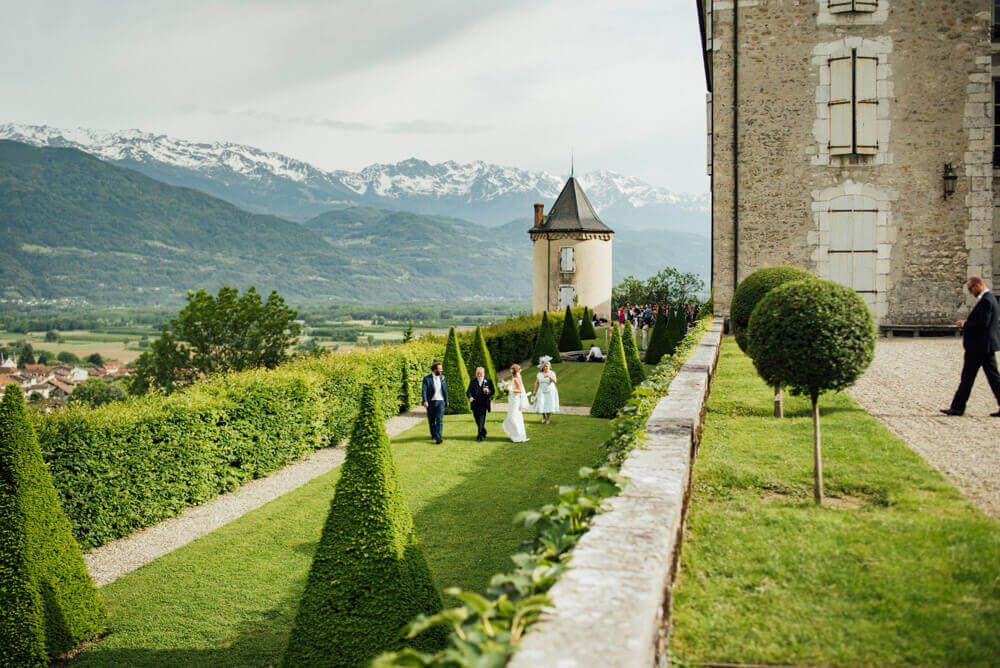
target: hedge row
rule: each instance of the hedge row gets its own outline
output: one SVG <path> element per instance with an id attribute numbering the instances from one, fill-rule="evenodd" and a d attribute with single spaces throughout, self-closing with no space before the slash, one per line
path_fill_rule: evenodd
<path id="1" fill-rule="evenodd" d="M 373 378 L 386 419 L 404 405 L 420 405 L 420 383 L 431 361 L 443 359 L 444 338 L 426 337 L 406 344 L 352 350 L 313 358 L 301 358 L 273 370 L 257 370 L 221 376 L 169 396 L 148 396 L 93 409 L 76 407 L 34 418 L 38 438 L 74 533 L 84 550 L 111 541 L 175 515 L 192 505 L 203 503 L 246 482 L 269 474 L 315 450 L 335 444 L 346 438 L 357 415 L 361 378 Z M 496 366 L 503 368 L 532 356 L 540 314 L 515 318 L 482 330 Z M 458 337 L 466 358 L 473 344 L 472 331 Z"/>

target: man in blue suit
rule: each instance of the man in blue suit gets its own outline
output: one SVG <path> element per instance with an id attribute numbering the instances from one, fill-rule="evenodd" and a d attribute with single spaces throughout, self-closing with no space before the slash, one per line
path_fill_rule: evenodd
<path id="1" fill-rule="evenodd" d="M 442 364 L 436 361 L 431 364 L 431 374 L 424 376 L 422 384 L 422 402 L 427 411 L 427 415 L 432 441 L 438 444 L 442 444 L 443 415 L 449 402 L 445 377 L 442 372 Z"/>

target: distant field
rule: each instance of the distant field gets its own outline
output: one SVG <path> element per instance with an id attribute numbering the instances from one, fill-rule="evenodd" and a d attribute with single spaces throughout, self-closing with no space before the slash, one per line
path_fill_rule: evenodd
<path id="1" fill-rule="evenodd" d="M 54 353 L 70 351 L 82 359 L 96 352 L 106 359 L 128 363 L 132 362 L 143 352 L 138 346 L 139 336 L 94 332 L 87 330 L 71 330 L 59 333 L 63 338 L 63 342 L 49 343 L 44 340 L 45 332 L 32 332 L 27 335 L 0 331 L 0 341 L 6 344 L 26 339 L 36 351 L 46 350 Z"/>

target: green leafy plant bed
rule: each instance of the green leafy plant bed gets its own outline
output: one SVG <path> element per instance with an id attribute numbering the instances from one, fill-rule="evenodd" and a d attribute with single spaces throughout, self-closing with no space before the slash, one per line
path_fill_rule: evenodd
<path id="1" fill-rule="evenodd" d="M 646 421 L 660 398 L 667 393 L 670 383 L 707 328 L 709 321 L 706 317 L 679 344 L 673 356 L 665 357 L 637 389 L 611 424 L 613 435 L 604 443 L 599 468 L 581 468 L 577 483 L 560 486 L 557 500 L 538 509 L 520 512 L 515 519 L 518 524 L 536 530 L 536 536 L 523 551 L 511 556 L 516 569 L 493 576 L 484 596 L 455 587 L 445 590 L 463 604 L 436 615 L 417 617 L 409 627 L 408 637 L 413 638 L 433 627 L 444 626 L 450 629 L 449 647 L 435 654 L 423 653 L 413 649 L 383 655 L 372 664 L 376 668 L 395 666 L 501 666 L 516 650 L 517 644 L 538 618 L 543 608 L 551 603 L 546 594 L 566 569 L 573 548 L 588 529 L 590 520 L 601 509 L 604 499 L 618 494 L 626 482 L 618 473 L 619 466 L 630 451 L 641 442 Z"/>
<path id="2" fill-rule="evenodd" d="M 162 666 L 257 666 L 280 665 L 340 473 L 338 469 L 322 476 L 202 538 L 164 556 L 102 589 L 109 609 L 108 634 L 73 661 L 73 666 L 122 666 L 158 668 Z M 572 478 L 580 467 L 591 464 L 601 456 L 601 444 L 612 432 L 607 420 L 564 415 L 553 426 L 538 425 L 536 416 L 527 416 L 529 442 L 513 445 L 501 433 L 502 412 L 489 415 L 487 442 L 476 443 L 476 425 L 470 416 L 445 416 L 443 446 L 428 444 L 425 422 L 392 439 L 392 450 L 404 496 L 435 582 L 474 591 L 486 590 L 492 574 L 508 567 L 510 555 L 535 532 L 510 523 L 515 512 L 551 501 L 554 487 Z M 446 598 L 445 606 L 455 605 L 455 599 Z"/>
<path id="3" fill-rule="evenodd" d="M 732 338 L 724 341 L 693 477 L 693 485 L 678 582 L 674 594 L 672 652 L 682 665 L 723 664 L 839 665 L 994 665 L 1000 653 L 1000 586 L 1000 524 L 983 515 L 901 441 L 842 392 L 822 398 L 826 497 L 823 507 L 813 503 L 812 419 L 809 398 L 786 398 L 786 420 L 773 420 L 770 392 Z"/>

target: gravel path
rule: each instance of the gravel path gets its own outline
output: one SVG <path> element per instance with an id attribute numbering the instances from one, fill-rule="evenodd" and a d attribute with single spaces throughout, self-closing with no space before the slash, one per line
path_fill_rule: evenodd
<path id="1" fill-rule="evenodd" d="M 320 450 L 266 477 L 249 482 L 232 492 L 220 496 L 202 505 L 190 508 L 179 515 L 123 538 L 93 549 L 84 555 L 85 563 L 98 586 L 110 583 L 128 573 L 225 525 L 279 497 L 332 470 L 343 462 L 345 452 L 343 443 L 337 447 Z M 391 438 L 426 420 L 424 409 L 420 407 L 412 411 L 392 418 L 386 422 L 386 431 Z"/>
<path id="2" fill-rule="evenodd" d="M 958 385 L 963 353 L 960 339 L 954 338 L 925 338 L 907 339 L 879 339 L 874 361 L 862 379 L 847 392 L 871 414 L 883 422 L 929 463 L 941 472 L 974 503 L 992 517 L 1000 520 L 1000 419 L 987 416 L 998 408 L 982 372 L 977 379 L 964 417 L 948 417 L 940 414 L 938 409 L 947 408 Z"/>

